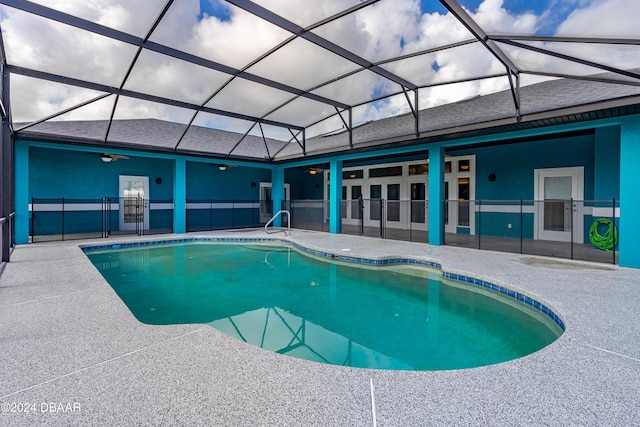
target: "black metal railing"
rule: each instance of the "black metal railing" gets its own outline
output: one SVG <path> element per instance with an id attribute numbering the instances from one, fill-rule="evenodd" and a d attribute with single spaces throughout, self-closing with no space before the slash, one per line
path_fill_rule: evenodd
<path id="1" fill-rule="evenodd" d="M 445 244 L 473 248 L 598 262 L 617 263 L 619 227 L 619 200 L 594 200 L 550 199 L 548 200 L 493 200 L 445 201 Z"/>
<path id="2" fill-rule="evenodd" d="M 444 243 L 448 245 L 490 250 L 599 262 L 618 263 L 619 200 L 564 200 L 444 200 Z M 389 239 L 419 242 L 428 242 L 429 202 L 424 200 L 355 199 L 341 201 L 341 221 L 342 233 Z"/>
<path id="3" fill-rule="evenodd" d="M 618 263 L 619 200 L 564 200 L 444 200 L 444 244 L 453 246 L 610 263 Z M 130 199 L 106 197 L 101 199 L 32 199 L 30 229 L 31 241 L 37 241 L 103 237 L 119 234 L 136 234 L 169 233 L 173 231 L 173 201 Z M 340 212 L 342 233 L 415 242 L 428 242 L 429 205 L 428 200 L 342 199 Z M 262 227 L 271 217 L 273 210 L 272 202 L 263 200 L 211 200 L 187 200 L 186 218 L 187 231 L 197 231 Z M 283 202 L 281 208 L 290 211 L 292 228 L 322 231 L 329 231 L 329 200 L 292 200 Z"/>
<path id="4" fill-rule="evenodd" d="M 0 262 L 4 263 L 10 261 L 10 257 L 12 250 L 15 245 L 15 229 L 14 222 L 15 212 L 11 212 L 7 217 L 0 218 L 0 250 L 1 258 Z"/>
<path id="5" fill-rule="evenodd" d="M 206 231 L 226 229 L 254 228 L 263 226 L 273 216 L 273 203 L 269 200 L 219 200 L 215 199 L 203 200 L 189 199 L 187 203 L 187 231 Z M 290 212 L 292 228 L 322 231 L 329 231 L 328 206 L 328 201 L 322 200 L 299 199 L 283 201 L 280 208 Z"/>
<path id="6" fill-rule="evenodd" d="M 319 231 L 329 231 L 329 202 L 325 200 L 309 199 L 298 199 L 283 203 L 283 208 L 289 211 L 291 215 L 291 224 L 292 228 Z"/>
<path id="7" fill-rule="evenodd" d="M 357 199 L 355 200 L 343 200 L 341 204 L 341 229 L 344 234 L 358 235 L 416 242 L 428 242 L 428 200 L 398 200 L 376 199 Z"/>
<path id="8" fill-rule="evenodd" d="M 135 197 L 120 198 L 116 197 L 104 197 L 100 199 L 51 198 L 32 198 L 29 208 L 30 218 L 30 238 L 32 242 L 108 237 L 112 235 L 125 235 L 129 234 L 142 235 L 168 233 L 173 232 L 173 200 L 152 200 Z"/>
<path id="9" fill-rule="evenodd" d="M 186 222 L 186 228 L 188 232 L 201 231 L 207 231 L 227 229 L 255 228 L 265 224 L 272 217 L 272 201 L 248 200 L 187 199 Z"/>

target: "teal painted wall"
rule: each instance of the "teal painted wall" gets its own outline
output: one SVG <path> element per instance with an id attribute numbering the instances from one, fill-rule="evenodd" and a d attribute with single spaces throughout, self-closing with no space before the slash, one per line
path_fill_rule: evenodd
<path id="1" fill-rule="evenodd" d="M 515 238 L 519 239 L 521 236 L 525 239 L 533 239 L 534 224 L 534 215 L 529 213 L 523 213 L 522 216 L 518 213 L 507 213 L 485 212 L 480 214 L 476 214 L 476 234 Z M 511 224 L 511 228 L 509 228 L 508 224 Z"/>
<path id="2" fill-rule="evenodd" d="M 271 169 L 242 167 L 235 167 L 220 171 L 217 165 L 199 162 L 187 162 L 186 178 L 187 184 L 187 201 L 200 200 L 259 200 L 259 182 L 271 182 Z M 257 184 L 252 188 L 252 183 Z"/>
<path id="3" fill-rule="evenodd" d="M 38 147 L 29 147 L 29 204 L 34 197 L 36 203 L 29 217 L 30 234 L 41 235 L 83 233 L 101 233 L 102 225 L 101 198 L 106 197 L 117 199 L 119 191 L 119 175 L 149 176 L 149 199 L 153 202 L 171 202 L 173 198 L 173 182 L 174 164 L 172 160 L 131 156 L 130 159 L 121 159 L 107 163 L 102 161 L 99 153 L 90 153 L 81 151 L 61 150 Z M 94 204 L 97 209 L 90 211 L 73 211 L 65 209 L 64 216 L 59 212 L 44 212 L 38 209 L 40 198 L 40 203 L 52 203 L 60 205 L 63 197 L 66 206 L 72 203 Z M 150 210 L 149 229 L 158 229 L 171 230 L 173 214 L 172 209 Z M 117 212 L 112 212 L 111 218 L 112 230 L 117 230 L 118 219 Z M 156 178 L 160 178 L 161 184 L 156 183 Z"/>
<path id="4" fill-rule="evenodd" d="M 29 147 L 23 143 L 15 143 L 14 147 L 15 171 L 14 179 L 15 189 L 15 238 L 16 244 L 25 244 L 29 243 L 30 215 L 28 209 L 29 203 Z"/>
<path id="5" fill-rule="evenodd" d="M 595 132 L 594 151 L 594 200 L 610 200 L 615 198 L 619 201 L 620 195 L 620 126 L 597 128 Z"/>
<path id="6" fill-rule="evenodd" d="M 330 232 L 334 234 L 340 233 L 342 228 L 341 219 L 342 182 L 342 176 L 343 162 L 338 160 L 334 160 L 330 163 L 329 186 L 329 212 Z"/>
<path id="7" fill-rule="evenodd" d="M 476 199 L 484 201 L 481 210 L 489 200 L 514 200 L 513 207 L 517 205 L 516 200 L 534 200 L 534 169 L 561 167 L 583 166 L 585 175 L 584 192 L 584 200 L 609 200 L 619 198 L 620 180 L 620 150 L 619 141 L 620 131 L 618 125 L 596 129 L 593 134 L 550 139 L 451 152 L 452 155 L 476 154 Z M 519 238 L 521 221 L 523 239 L 533 239 L 534 215 L 525 213 L 521 220 L 519 213 L 501 213 L 485 212 L 476 215 L 476 230 L 483 235 L 511 237 Z M 584 221 L 583 238 L 585 243 L 589 243 L 589 229 L 595 218 L 585 214 Z M 496 179 L 493 183 L 487 179 L 490 173 L 496 173 Z M 597 202 L 596 207 L 609 206 Z M 490 202 L 486 209 L 491 210 Z M 587 208 L 594 205 L 586 203 Z"/>
<path id="8" fill-rule="evenodd" d="M 108 163 L 102 162 L 98 153 L 37 147 L 29 147 L 29 201 L 33 197 L 38 199 L 67 199 L 66 202 L 99 203 L 103 197 L 118 197 L 119 175 L 149 176 L 151 202 L 174 202 L 175 180 L 175 159 L 137 157 L 129 154 L 130 159 L 121 159 Z M 186 164 L 186 201 L 203 200 L 234 200 L 243 201 L 259 199 L 259 182 L 271 182 L 271 170 L 267 168 L 231 167 L 221 172 L 216 165 L 189 160 Z M 173 229 L 180 233 L 191 222 L 192 229 L 200 223 L 200 229 L 209 228 L 213 219 L 214 228 L 228 228 L 232 226 L 254 226 L 259 224 L 258 209 L 239 208 L 232 212 L 228 208 L 213 213 L 206 210 L 191 210 L 184 218 L 175 216 L 172 210 L 150 210 L 150 229 Z M 33 219 L 29 218 L 29 226 L 37 235 L 60 234 L 63 229 L 65 234 L 99 232 L 101 228 L 101 211 L 65 212 L 64 221 L 60 212 L 36 212 Z M 117 211 L 111 217 L 111 224 L 118 224 Z M 162 182 L 156 183 L 157 177 Z M 60 203 L 56 200 L 50 203 Z"/>
<path id="9" fill-rule="evenodd" d="M 609 199 L 632 194 L 631 188 L 636 188 L 631 159 L 638 159 L 635 149 L 637 122 L 624 134 L 628 144 L 621 153 L 619 125 L 595 129 L 592 134 L 469 149 L 447 148 L 446 153 L 453 155 L 476 154 L 476 199 L 534 199 L 533 168 L 585 166 L 585 199 Z M 31 147 L 29 151 L 28 174 L 28 197 L 58 198 L 62 197 L 83 199 L 118 195 L 118 174 L 150 176 L 150 195 L 153 200 L 169 200 L 173 199 L 174 161 L 158 155 L 141 153 L 149 158 L 132 155 L 130 160 L 121 160 L 107 164 L 100 161 L 99 153 L 85 153 L 80 146 L 79 151 L 61 150 L 51 148 Z M 215 166 L 195 161 L 188 161 L 186 169 L 186 199 L 255 200 L 259 199 L 259 181 L 271 181 L 271 168 L 238 167 L 220 171 Z M 322 199 L 322 174 L 309 176 L 303 167 L 285 170 L 285 181 L 291 185 L 291 196 L 295 199 Z M 392 157 L 378 157 L 373 162 L 396 161 L 424 157 L 423 153 L 402 155 L 402 149 L 398 147 Z M 621 194 L 620 157 L 630 156 L 621 180 L 627 185 L 626 194 Z M 487 221 L 482 217 L 482 233 L 491 231 L 492 224 L 504 221 L 497 217 Z M 492 172 L 497 174 L 497 180 L 491 184 L 486 177 Z M 626 237 L 633 234 L 627 221 Z M 155 184 L 155 178 L 161 178 L 162 184 Z M 623 264 L 638 264 L 637 259 Z M 585 229 L 590 225 L 585 216 Z M 354 165 L 354 159 L 344 166 Z M 17 193 L 21 184 L 16 183 Z M 20 176 L 18 164 L 16 176 Z M 17 199 L 17 205 L 25 205 Z M 434 239 L 431 244 L 439 244 Z"/>
<path id="10" fill-rule="evenodd" d="M 344 167 L 349 167 L 366 166 L 378 164 L 383 163 L 390 163 L 412 161 L 417 161 L 424 162 L 428 157 L 428 151 L 421 151 L 416 153 L 406 154 L 401 154 L 373 157 L 375 158 L 354 160 L 347 162 L 349 163 L 345 162 Z"/>
<path id="11" fill-rule="evenodd" d="M 271 182 L 271 169 L 242 167 L 228 168 L 221 172 L 216 165 L 198 162 L 187 162 L 187 200 L 259 200 L 259 182 Z M 310 175 L 306 168 L 293 168 L 285 169 L 285 183 L 290 184 L 290 199 L 316 199 L 321 200 L 323 196 L 323 174 Z M 250 186 L 255 182 L 255 187 Z"/>
<path id="12" fill-rule="evenodd" d="M 224 207 L 212 207 L 204 209 L 188 209 L 186 215 L 186 231 L 195 231 L 260 226 L 260 217 L 257 202 L 260 197 L 259 182 L 271 182 L 271 169 L 266 168 L 236 167 L 230 167 L 222 171 L 215 164 L 192 161 L 188 161 L 186 165 L 186 199 L 188 203 L 213 201 L 214 202 L 230 202 Z M 252 204 L 242 203 L 249 201 L 256 202 L 255 208 Z"/>
<path id="13" fill-rule="evenodd" d="M 285 195 L 285 186 L 284 169 L 281 167 L 272 168 L 271 174 L 272 192 L 272 199 L 273 203 L 272 205 L 273 227 L 280 227 L 283 219 L 281 215 L 276 216 L 279 211 L 286 208 L 283 202 L 286 200 Z"/>
<path id="14" fill-rule="evenodd" d="M 535 141 L 452 152 L 449 153 L 454 156 L 476 154 L 476 199 L 485 200 L 517 200 L 521 199 L 530 200 L 534 199 L 534 169 L 560 167 L 584 166 L 585 174 L 585 199 L 592 200 L 594 195 L 594 135 L 590 135 Z M 490 173 L 496 173 L 496 179 L 493 183 L 487 179 Z"/>
<path id="15" fill-rule="evenodd" d="M 323 172 L 319 172 L 313 176 L 308 173 L 308 168 L 291 168 L 285 170 L 285 182 L 290 184 L 291 200 L 322 200 L 324 196 L 323 189 Z"/>
<path id="16" fill-rule="evenodd" d="M 99 154 L 79 151 L 59 150 L 36 147 L 29 147 L 29 197 L 44 198 L 100 199 L 104 197 L 118 197 L 119 188 L 119 175 L 149 176 L 150 186 L 150 201 L 173 200 L 173 161 L 131 156 L 130 160 L 122 159 L 108 163 L 102 162 Z M 155 182 L 155 178 L 161 178 L 161 185 Z"/>
<path id="17" fill-rule="evenodd" d="M 440 145 L 434 145 L 429 152 L 429 165 L 428 184 L 429 192 L 428 241 L 429 244 L 438 246 L 444 243 L 444 180 L 445 150 Z"/>
<path id="18" fill-rule="evenodd" d="M 173 233 L 186 233 L 186 160 L 183 158 L 178 158 L 174 160 L 174 172 L 173 181 L 174 185 L 173 192 Z"/>
<path id="19" fill-rule="evenodd" d="M 619 223 L 620 227 L 619 238 L 619 265 L 625 267 L 640 268 L 640 223 L 636 217 L 640 211 L 640 194 L 638 182 L 638 166 L 640 162 L 640 116 L 626 118 L 621 127 L 620 160 L 620 177 L 621 182 L 620 193 L 620 207 L 621 215 Z"/>

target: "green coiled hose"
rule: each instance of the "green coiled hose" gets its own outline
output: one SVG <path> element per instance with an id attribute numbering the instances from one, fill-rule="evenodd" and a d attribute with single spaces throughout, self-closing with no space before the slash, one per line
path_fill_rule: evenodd
<path id="1" fill-rule="evenodd" d="M 610 252 L 614 249 L 618 239 L 617 230 L 613 222 L 606 218 L 599 218 L 594 222 L 590 228 L 589 235 L 590 240 L 593 245 L 598 248 Z M 598 229 L 600 225 L 607 226 L 607 229 L 605 233 L 601 235 Z"/>

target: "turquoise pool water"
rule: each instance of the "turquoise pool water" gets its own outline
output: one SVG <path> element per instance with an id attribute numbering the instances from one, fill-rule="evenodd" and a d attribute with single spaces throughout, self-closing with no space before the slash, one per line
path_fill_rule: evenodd
<path id="1" fill-rule="evenodd" d="M 439 370 L 467 368 L 493 364 L 530 354 L 551 343 L 562 334 L 562 329 L 545 315 L 529 306 L 491 291 L 442 278 L 438 271 L 407 266 L 393 267 L 368 267 L 355 264 L 335 263 L 307 255 L 288 247 L 274 245 L 195 243 L 144 247 L 115 250 L 88 251 L 87 255 L 139 321 L 156 325 L 204 323 L 253 345 L 291 356 L 331 364 L 384 369 Z"/>

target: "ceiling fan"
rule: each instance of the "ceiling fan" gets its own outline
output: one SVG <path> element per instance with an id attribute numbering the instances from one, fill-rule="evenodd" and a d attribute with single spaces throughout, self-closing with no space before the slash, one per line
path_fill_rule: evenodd
<path id="1" fill-rule="evenodd" d="M 104 153 L 101 156 L 101 160 L 106 163 L 114 161 L 116 161 L 119 159 L 124 159 L 128 160 L 129 158 L 128 156 L 122 155 Z"/>
<path id="2" fill-rule="evenodd" d="M 237 165 L 231 164 L 214 164 L 211 166 L 215 166 L 218 167 L 219 170 L 223 171 L 227 169 L 228 168 L 232 168 L 237 167 Z"/>

